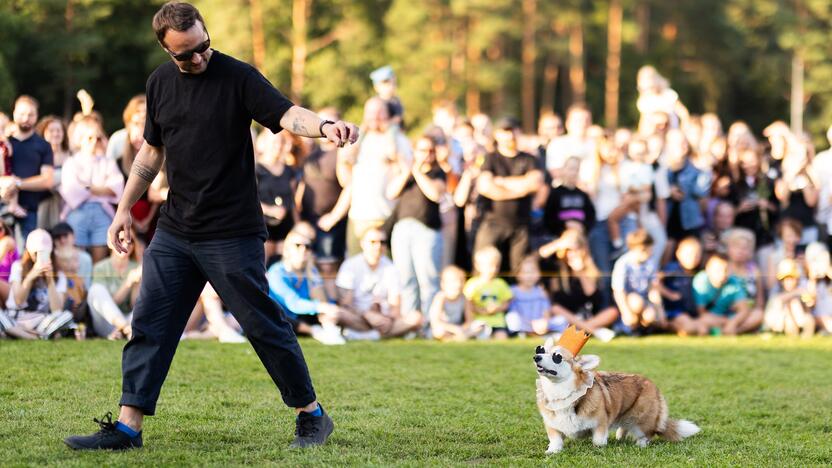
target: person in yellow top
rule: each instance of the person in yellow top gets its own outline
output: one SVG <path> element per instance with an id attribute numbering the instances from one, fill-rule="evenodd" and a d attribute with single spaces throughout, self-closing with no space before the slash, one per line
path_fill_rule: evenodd
<path id="1" fill-rule="evenodd" d="M 513 296 L 510 287 L 506 281 L 497 276 L 502 258 L 501 254 L 496 247 L 490 246 L 477 250 L 474 254 L 474 266 L 475 274 L 466 283 L 464 289 L 464 296 L 474 304 L 474 319 L 484 321 L 488 326 L 482 336 L 498 339 L 504 339 L 508 337 L 508 332 L 506 327 L 505 316 L 509 303 Z"/>

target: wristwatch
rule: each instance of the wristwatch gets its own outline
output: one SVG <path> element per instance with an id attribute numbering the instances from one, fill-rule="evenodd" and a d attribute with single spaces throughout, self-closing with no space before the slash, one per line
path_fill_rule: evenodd
<path id="1" fill-rule="evenodd" d="M 319 132 L 322 138 L 323 137 L 324 137 L 323 129 L 324 125 L 329 124 L 335 124 L 335 122 L 330 120 L 324 120 L 320 123 L 319 128 Z"/>

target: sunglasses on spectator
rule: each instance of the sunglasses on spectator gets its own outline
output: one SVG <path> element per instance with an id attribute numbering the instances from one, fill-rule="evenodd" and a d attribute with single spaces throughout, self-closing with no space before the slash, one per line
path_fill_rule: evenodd
<path id="1" fill-rule="evenodd" d="M 173 52 L 166 48 L 165 49 L 168 53 L 174 60 L 179 61 L 186 62 L 192 59 L 194 54 L 201 54 L 205 52 L 210 46 L 210 37 L 200 44 L 200 45 L 189 51 L 183 52 L 179 54 L 174 54 Z"/>

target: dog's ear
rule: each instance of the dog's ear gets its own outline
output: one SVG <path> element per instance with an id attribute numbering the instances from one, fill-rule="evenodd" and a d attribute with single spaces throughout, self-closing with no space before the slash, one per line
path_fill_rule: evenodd
<path id="1" fill-rule="evenodd" d="M 552 337 L 548 337 L 550 338 L 547 338 L 544 344 L 544 347 L 547 351 L 552 349 L 554 347 L 555 343 L 553 338 Z"/>
<path id="2" fill-rule="evenodd" d="M 594 369 L 598 367 L 600 363 L 600 357 L 596 355 L 580 355 L 577 359 L 577 364 L 584 370 L 590 370 Z"/>

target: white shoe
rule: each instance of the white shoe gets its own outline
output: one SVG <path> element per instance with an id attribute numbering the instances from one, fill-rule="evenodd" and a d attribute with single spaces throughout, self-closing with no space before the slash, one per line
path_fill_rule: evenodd
<path id="1" fill-rule="evenodd" d="M 71 324 L 73 319 L 73 315 L 67 311 L 48 314 L 36 327 L 37 334 L 38 332 L 42 338 L 47 339 L 59 330 Z"/>
<path id="2" fill-rule="evenodd" d="M 342 335 L 339 327 L 335 326 L 325 326 L 315 325 L 311 327 L 311 334 L 314 339 L 325 345 L 343 345 L 347 342 Z"/>
<path id="3" fill-rule="evenodd" d="M 493 331 L 492 327 L 488 325 L 484 325 L 481 331 L 476 337 L 477 340 L 486 340 L 490 339 Z"/>
<path id="4" fill-rule="evenodd" d="M 380 333 L 376 330 L 363 331 L 359 331 L 352 329 L 348 328 L 344 330 L 344 339 L 351 341 L 377 341 L 381 339 Z"/>
<path id="5" fill-rule="evenodd" d="M 219 343 L 235 343 L 237 344 L 242 343 L 246 343 L 247 339 L 242 335 L 234 330 L 229 329 L 219 334 L 218 339 Z"/>
<path id="6" fill-rule="evenodd" d="M 612 340 L 616 335 L 614 331 L 608 328 L 602 327 L 596 329 L 592 334 L 601 341 L 606 343 Z"/>

